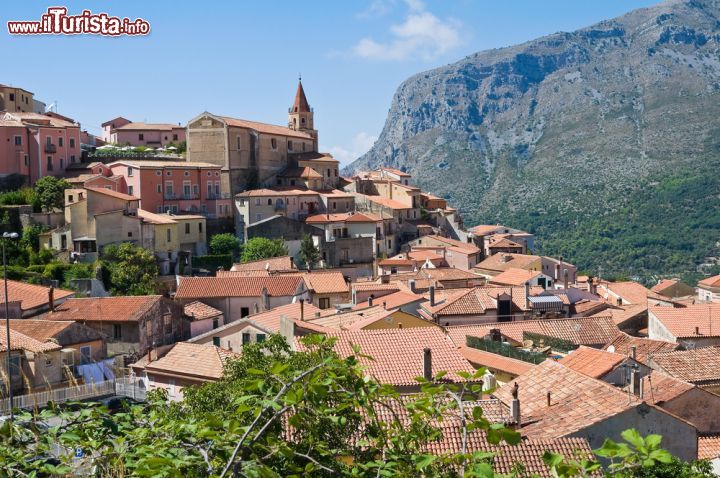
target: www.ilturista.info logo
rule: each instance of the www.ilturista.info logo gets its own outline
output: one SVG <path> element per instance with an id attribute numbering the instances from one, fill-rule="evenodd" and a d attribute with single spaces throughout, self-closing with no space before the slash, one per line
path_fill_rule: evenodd
<path id="1" fill-rule="evenodd" d="M 88 34 L 108 36 L 137 35 L 148 35 L 150 31 L 150 24 L 141 18 L 133 20 L 111 16 L 105 13 L 94 14 L 89 10 L 84 10 L 80 15 L 67 15 L 67 7 L 51 7 L 47 9 L 47 13 L 42 15 L 40 21 L 7 21 L 8 32 L 13 35 L 65 35 Z"/>

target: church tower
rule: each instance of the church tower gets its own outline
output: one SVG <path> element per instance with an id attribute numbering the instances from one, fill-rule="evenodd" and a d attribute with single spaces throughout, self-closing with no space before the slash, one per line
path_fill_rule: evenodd
<path id="1" fill-rule="evenodd" d="M 313 150 L 317 152 L 318 146 L 318 134 L 314 127 L 314 113 L 307 100 L 300 77 L 293 105 L 289 110 L 288 127 L 293 130 L 307 133 L 313 137 Z"/>

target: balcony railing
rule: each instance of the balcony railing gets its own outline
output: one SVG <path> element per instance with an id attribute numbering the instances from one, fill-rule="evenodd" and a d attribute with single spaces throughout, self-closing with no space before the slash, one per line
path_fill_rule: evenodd
<path id="1" fill-rule="evenodd" d="M 207 195 L 207 199 L 211 200 L 224 199 L 230 199 L 232 194 L 228 193 L 211 193 Z"/>
<path id="2" fill-rule="evenodd" d="M 44 151 L 47 153 L 55 153 L 57 152 L 57 148 L 56 145 L 52 144 L 45 144 Z"/>
<path id="3" fill-rule="evenodd" d="M 167 193 L 163 196 L 165 200 L 194 200 L 199 199 L 199 194 L 171 194 Z"/>

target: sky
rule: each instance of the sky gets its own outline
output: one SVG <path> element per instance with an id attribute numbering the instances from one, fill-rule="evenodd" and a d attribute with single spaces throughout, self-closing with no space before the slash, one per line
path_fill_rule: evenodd
<path id="1" fill-rule="evenodd" d="M 658 2 L 645 0 L 299 0 L 191 1 L 78 1 L 45 3 L 32 0 L 2 2 L 0 48 L 4 58 L 0 81 L 32 91 L 36 98 L 49 104 L 57 101 L 57 111 L 80 122 L 83 128 L 98 135 L 101 123 L 121 115 L 134 121 L 184 124 L 202 112 L 283 125 L 293 101 L 299 74 L 314 112 L 321 150 L 330 152 L 345 165 L 368 150 L 380 134 L 396 87 L 411 75 L 453 62 L 478 51 L 512 45 L 560 31 L 570 31 Z M 39 19 L 49 6 L 67 6 L 69 14 L 80 14 L 84 9 L 130 19 L 143 18 L 151 24 L 151 34 L 142 37 L 60 36 L 10 36 L 5 25 L 7 21 Z"/>

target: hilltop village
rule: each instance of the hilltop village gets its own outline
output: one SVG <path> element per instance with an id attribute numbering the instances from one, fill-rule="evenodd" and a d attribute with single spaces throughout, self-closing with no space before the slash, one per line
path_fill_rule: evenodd
<path id="1" fill-rule="evenodd" d="M 10 334 L 0 333 L 0 364 L 11 363 L 10 373 L 1 373 L 0 415 L 9 412 L 9 391 L 17 408 L 42 406 L 48 402 L 112 394 L 142 401 L 148 392 L 162 388 L 170 401 L 182 400 L 186 389 L 222 378 L 225 364 L 248 347 L 281 335 L 293 350 L 303 349 L 302 338 L 315 334 L 336 338 L 335 351 L 341 356 L 353 355 L 355 346 L 374 360 L 361 359 L 368 375 L 408 396 L 419 392 L 418 378 L 461 384 L 478 368 L 484 368 L 482 408 L 490 419 L 519 431 L 528 470 L 550 477 L 542 462 L 543 443 L 555 450 L 593 449 L 627 428 L 664 435 L 663 447 L 682 460 L 707 459 L 720 468 L 720 276 L 706 277 L 695 288 L 669 277 L 652 286 L 583 275 L 569 258 L 535 255 L 535 235 L 505 224 L 467 225 L 451 203 L 417 186 L 408 172 L 388 167 L 343 176 L 338 159 L 320 150 L 313 111 L 300 81 L 282 127 L 205 111 L 185 123 L 149 124 L 118 116 L 102 124 L 100 137 L 90 134 L 73 119 L 51 111 L 28 90 L 0 84 L 0 176 L 5 246 L 10 250 L 3 327 L 8 320 Z M 460 437 L 448 434 L 437 446 L 437 453 L 460 449 Z M 509 456 L 494 463 L 499 472 L 510 472 L 514 463 Z M 470 443 L 479 451 L 483 442 Z"/>

